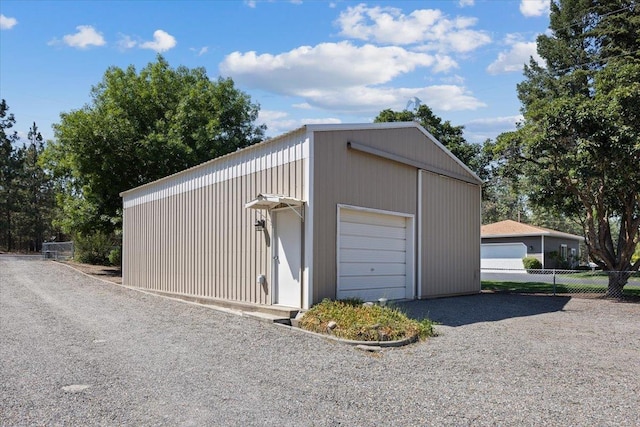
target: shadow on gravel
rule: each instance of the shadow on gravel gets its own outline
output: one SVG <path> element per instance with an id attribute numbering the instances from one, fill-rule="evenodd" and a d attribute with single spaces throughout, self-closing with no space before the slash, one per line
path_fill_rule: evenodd
<path id="1" fill-rule="evenodd" d="M 426 318 L 447 326 L 459 326 L 482 322 L 498 321 L 510 318 L 530 316 L 551 312 L 562 311 L 571 298 L 560 296 L 548 296 L 513 294 L 484 294 L 424 300 L 416 300 L 396 303 L 396 305 L 410 317 L 419 320 Z"/>

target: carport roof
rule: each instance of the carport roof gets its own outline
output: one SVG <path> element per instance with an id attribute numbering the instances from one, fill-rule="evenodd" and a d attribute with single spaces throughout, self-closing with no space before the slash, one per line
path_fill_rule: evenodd
<path id="1" fill-rule="evenodd" d="M 535 226 L 510 220 L 507 220 L 481 226 L 481 238 L 500 237 L 540 236 L 548 236 L 557 237 L 575 240 L 584 241 L 584 237 L 558 231 L 542 227 Z"/>

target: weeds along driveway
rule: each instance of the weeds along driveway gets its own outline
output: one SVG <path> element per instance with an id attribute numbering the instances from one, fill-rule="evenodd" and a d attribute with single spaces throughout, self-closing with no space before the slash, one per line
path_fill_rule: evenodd
<path id="1" fill-rule="evenodd" d="M 118 425 L 323 426 L 350 425 L 366 426 L 481 425 L 591 425 L 640 426 L 640 305 L 595 300 L 485 295 L 408 303 L 406 309 L 416 317 L 426 313 L 442 323 L 439 336 L 425 342 L 373 354 L 266 323 L 150 295 L 94 280 L 57 263 L 0 256 L 0 425 Z"/>

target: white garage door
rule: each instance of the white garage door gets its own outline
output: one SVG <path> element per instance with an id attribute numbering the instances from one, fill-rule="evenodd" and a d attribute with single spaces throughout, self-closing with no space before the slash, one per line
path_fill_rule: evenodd
<path id="1" fill-rule="evenodd" d="M 489 243 L 481 245 L 481 269 L 486 270 L 494 269 L 497 270 L 507 269 L 524 271 L 524 267 L 522 259 L 527 256 L 527 249 L 525 244 L 521 243 Z"/>
<path id="2" fill-rule="evenodd" d="M 337 299 L 354 297 L 373 302 L 379 298 L 400 299 L 413 297 L 413 278 L 411 217 L 342 208 L 339 210 L 338 241 L 338 278 Z"/>

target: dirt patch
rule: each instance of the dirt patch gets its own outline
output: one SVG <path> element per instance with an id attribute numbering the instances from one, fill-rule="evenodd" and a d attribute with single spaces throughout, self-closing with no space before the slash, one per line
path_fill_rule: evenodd
<path id="1" fill-rule="evenodd" d="M 108 266 L 93 265 L 80 263 L 72 261 L 65 261 L 63 262 L 87 274 L 95 277 L 113 282 L 113 283 L 122 284 L 122 273 L 120 267 Z"/>

